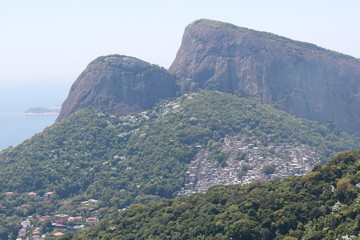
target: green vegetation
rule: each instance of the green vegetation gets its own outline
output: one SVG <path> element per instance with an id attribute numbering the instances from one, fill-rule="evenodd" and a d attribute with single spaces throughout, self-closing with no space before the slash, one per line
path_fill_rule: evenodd
<path id="1" fill-rule="evenodd" d="M 1 167 L 0 174 L 0 188 L 4 191 L 22 192 L 37 191 L 55 191 L 61 199 L 82 194 L 112 202 L 120 208 L 129 204 L 139 195 L 157 195 L 161 197 L 171 197 L 183 184 L 187 164 L 191 161 L 196 153 L 196 144 L 211 145 L 213 159 L 222 163 L 226 157 L 218 148 L 223 137 L 249 131 L 264 142 L 294 142 L 311 146 L 323 154 L 324 159 L 339 151 L 357 147 L 355 141 L 347 134 L 334 127 L 330 129 L 315 122 L 296 118 L 268 106 L 227 94 L 217 92 L 203 91 L 167 104 L 162 105 L 152 111 L 134 116 L 117 117 L 86 110 L 81 111 L 64 121 L 57 123 L 15 148 L 8 148 L 0 154 Z"/>
<path id="2" fill-rule="evenodd" d="M 235 160 L 240 160 L 238 161 L 245 160 L 245 162 L 248 158 L 247 154 L 241 151 L 238 151 L 238 152 L 235 157 Z"/>
<path id="3" fill-rule="evenodd" d="M 214 187 L 205 194 L 197 194 L 184 198 L 179 198 L 154 202 L 145 205 L 135 204 L 115 218 L 105 220 L 94 228 L 77 235 L 72 239 L 199 239 L 237 239 L 241 240 L 264 239 L 314 239 L 326 239 L 330 240 L 339 239 L 346 235 L 356 237 L 360 231 L 360 191 L 359 187 L 360 177 L 360 150 L 343 152 L 339 154 L 327 164 L 321 167 L 316 167 L 313 172 L 303 176 L 286 178 L 264 183 L 257 182 L 243 186 Z"/>
<path id="4" fill-rule="evenodd" d="M 262 170 L 263 173 L 267 175 L 272 174 L 275 172 L 276 166 L 272 164 L 270 165 L 265 165 Z"/>
<path id="5" fill-rule="evenodd" d="M 267 105 L 257 104 L 253 101 L 223 93 L 203 91 L 159 107 L 142 115 L 117 117 L 86 110 L 81 111 L 64 121 L 57 123 L 15 148 L 9 148 L 1 153 L 0 188 L 4 191 L 22 192 L 37 191 L 56 191 L 60 199 L 84 193 L 96 198 L 101 198 L 115 202 L 118 207 L 123 207 L 131 203 L 137 195 L 148 194 L 164 197 L 172 197 L 174 192 L 182 186 L 186 167 L 196 153 L 195 144 L 211 145 L 212 156 L 215 161 L 223 162 L 226 157 L 219 149 L 219 143 L 224 136 L 250 132 L 263 142 L 291 142 L 305 144 L 311 146 L 324 155 L 324 159 L 341 150 L 355 148 L 356 144 L 352 138 L 335 127 L 331 129 L 312 121 L 296 118 Z"/>
<path id="6" fill-rule="evenodd" d="M 98 199 L 107 210 L 98 212 L 98 217 L 117 215 L 119 210 L 133 203 L 142 204 L 162 198 L 172 198 L 184 184 L 188 164 L 197 153 L 197 145 L 206 146 L 211 150 L 210 154 L 213 160 L 225 165 L 228 156 L 221 151 L 220 147 L 225 136 L 250 135 L 264 143 L 278 142 L 300 144 L 306 144 L 322 155 L 324 160 L 336 152 L 359 147 L 354 139 L 334 126 L 330 128 L 312 121 L 297 118 L 275 109 L 268 105 L 259 104 L 255 101 L 220 92 L 203 91 L 183 96 L 171 102 L 163 103 L 152 110 L 140 114 L 119 117 L 93 111 L 89 109 L 81 110 L 64 121 L 58 122 L 16 147 L 7 149 L 0 153 L 0 189 L 4 192 L 10 191 L 19 194 L 19 198 L 14 198 L 12 205 L 5 205 L 7 210 L 2 212 L 4 217 L 9 216 L 20 217 L 26 214 L 35 215 L 60 213 L 71 214 L 75 212 L 74 208 L 61 206 L 56 202 L 49 204 L 39 204 L 25 210 L 31 212 L 22 213 L 15 211 L 22 203 L 21 193 L 36 192 L 42 194 L 48 191 L 54 191 L 59 199 L 68 199 L 70 203 L 82 198 L 87 199 Z M 246 155 L 239 153 L 238 159 L 247 159 Z M 2 226 L 7 229 L 8 220 L 4 220 Z"/>

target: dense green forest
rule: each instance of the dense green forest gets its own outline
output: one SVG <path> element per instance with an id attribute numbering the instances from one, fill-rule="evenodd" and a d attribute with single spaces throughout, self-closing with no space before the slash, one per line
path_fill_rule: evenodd
<path id="1" fill-rule="evenodd" d="M 55 191 L 61 199 L 79 194 L 86 194 L 108 201 L 115 202 L 118 207 L 123 207 L 131 203 L 138 195 L 156 195 L 162 197 L 171 197 L 183 184 L 186 167 L 196 153 L 195 144 L 201 144 L 206 146 L 209 140 L 219 141 L 227 135 L 233 135 L 251 130 L 260 140 L 271 142 L 297 142 L 311 146 L 321 153 L 324 159 L 339 151 L 356 148 L 357 144 L 354 139 L 331 124 L 321 125 L 315 122 L 297 118 L 266 105 L 259 104 L 254 101 L 219 92 L 204 91 L 179 98 L 172 102 L 163 104 L 152 110 L 141 114 L 118 117 L 100 113 L 88 109 L 80 111 L 64 121 L 58 122 L 44 131 L 14 148 L 8 148 L 0 154 L 0 188 L 4 191 L 22 192 L 37 191 Z"/>
<path id="2" fill-rule="evenodd" d="M 99 199 L 99 208 L 107 208 L 106 212 L 98 212 L 99 217 L 118 215 L 118 210 L 135 203 L 142 204 L 163 198 L 173 198 L 184 184 L 188 165 L 197 153 L 199 145 L 206 147 L 210 143 L 221 143 L 224 137 L 250 133 L 264 143 L 281 142 L 307 145 L 319 153 L 324 161 L 336 152 L 358 148 L 357 141 L 331 123 L 322 125 L 313 121 L 297 118 L 256 101 L 214 91 L 203 91 L 183 96 L 170 102 L 163 102 L 153 109 L 136 115 L 116 116 L 93 111 L 89 109 L 81 110 L 68 118 L 55 124 L 14 148 L 8 148 L 0 153 L 0 188 L 3 192 L 16 192 L 10 203 L 4 194 L 0 196 L 4 210 L 0 210 L 3 217 L 61 213 L 71 214 L 77 212 L 72 208 L 67 208 L 59 204 L 60 199 L 67 199 L 71 202 L 92 198 Z M 35 204 L 22 211 L 15 207 L 24 203 L 22 195 L 32 191 L 41 195 L 48 191 L 54 191 L 58 200 L 49 204 Z M 6 229 L 9 223 L 7 220 L 0 224 Z M 214 151 L 213 155 L 226 156 L 220 152 Z"/>
<path id="3" fill-rule="evenodd" d="M 105 220 L 95 227 L 75 236 L 74 239 L 191 239 L 236 239 L 240 240 L 263 239 L 285 239 L 289 240 L 304 239 L 318 240 L 323 239 L 345 239 L 341 237 L 346 235 L 350 239 L 355 239 L 360 230 L 360 150 L 343 152 L 339 154 L 324 166 L 318 166 L 310 173 L 303 176 L 286 178 L 268 182 L 257 182 L 243 186 L 235 185 L 226 187 L 222 186 L 214 187 L 205 194 L 195 194 L 189 197 L 158 201 L 146 205 L 140 204 L 134 204 L 127 211 L 123 211 L 119 217 Z"/>
<path id="4" fill-rule="evenodd" d="M 133 202 L 135 198 L 145 195 L 156 195 L 162 197 L 171 197 L 183 184 L 186 167 L 196 153 L 195 144 L 206 145 L 209 140 L 219 141 L 227 135 L 233 135 L 251 130 L 260 140 L 272 142 L 297 142 L 311 146 L 321 153 L 324 159 L 337 152 L 347 149 L 353 149 L 358 146 L 353 138 L 332 124 L 322 125 L 315 122 L 297 118 L 266 105 L 259 104 L 254 101 L 219 92 L 204 91 L 179 98 L 172 102 L 163 104 L 152 110 L 141 114 L 118 117 L 95 112 L 88 109 L 80 111 L 64 121 L 58 122 L 44 131 L 14 148 L 8 148 L 0 154 L 0 188 L 4 191 L 22 192 L 37 191 L 55 191 L 61 199 L 79 194 L 85 194 L 115 203 L 119 207 L 123 207 Z"/>

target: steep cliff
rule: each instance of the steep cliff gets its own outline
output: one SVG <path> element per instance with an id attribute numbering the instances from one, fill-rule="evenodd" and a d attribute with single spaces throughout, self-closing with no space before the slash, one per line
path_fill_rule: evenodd
<path id="1" fill-rule="evenodd" d="M 109 55 L 111 56 L 100 57 L 91 62 L 74 83 L 66 100 L 63 104 L 60 114 L 57 120 L 62 120 L 78 110 L 84 108 L 88 107 L 106 112 L 117 114 L 125 114 L 142 111 L 146 109 L 149 109 L 162 99 L 175 96 L 177 89 L 175 82 L 175 78 L 164 69 L 132 57 L 117 55 Z"/>
<path id="2" fill-rule="evenodd" d="M 276 107 L 298 116 L 322 122 L 333 121 L 347 131 L 353 133 L 360 133 L 360 61 L 355 58 L 324 49 L 311 44 L 295 41 L 268 33 L 255 31 L 225 23 L 203 19 L 194 22 L 186 27 L 181 46 L 174 61 L 169 70 L 173 74 L 179 77 L 178 83 L 182 92 L 190 92 L 199 89 L 213 89 L 233 93 L 238 93 L 244 96 L 261 98 L 264 102 L 274 103 Z"/>

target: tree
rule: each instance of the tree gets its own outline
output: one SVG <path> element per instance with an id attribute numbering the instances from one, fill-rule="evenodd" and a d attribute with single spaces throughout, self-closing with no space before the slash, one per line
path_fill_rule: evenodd
<path id="1" fill-rule="evenodd" d="M 260 237 L 260 230 L 257 223 L 254 221 L 247 219 L 240 219 L 240 220 L 230 225 L 228 233 L 229 239 L 238 240 L 244 240 L 259 239 Z"/>
<path id="2" fill-rule="evenodd" d="M 275 165 L 271 164 L 270 165 L 266 165 L 262 168 L 262 172 L 267 175 L 273 174 L 274 173 L 276 168 Z"/>
<path id="3" fill-rule="evenodd" d="M 351 198 L 352 195 L 356 193 L 353 192 L 354 186 L 351 184 L 351 180 L 347 178 L 341 178 L 337 183 L 336 188 L 339 199 L 339 200 L 343 202 L 345 200 Z"/>

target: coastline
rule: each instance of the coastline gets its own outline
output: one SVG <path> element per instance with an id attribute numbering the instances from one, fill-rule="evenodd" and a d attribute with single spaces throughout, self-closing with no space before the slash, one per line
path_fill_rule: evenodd
<path id="1" fill-rule="evenodd" d="M 11 146 L 16 146 L 26 140 L 30 138 L 36 134 L 42 132 L 46 127 L 51 126 L 55 121 L 58 115 L 49 112 L 45 115 L 39 114 L 25 114 L 20 111 L 17 112 L 15 108 L 13 111 L 0 111 L 0 131 L 1 135 L 0 142 L 0 151 L 1 151 Z"/>
<path id="2" fill-rule="evenodd" d="M 28 113 L 19 113 L 22 115 L 38 116 L 56 116 L 60 114 L 57 112 L 53 112 L 37 113 L 30 112 Z"/>

